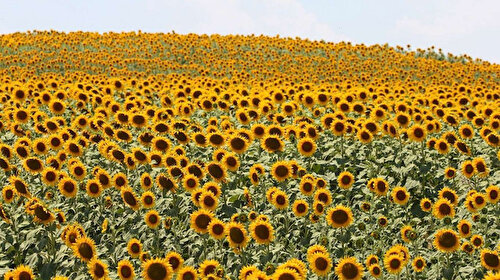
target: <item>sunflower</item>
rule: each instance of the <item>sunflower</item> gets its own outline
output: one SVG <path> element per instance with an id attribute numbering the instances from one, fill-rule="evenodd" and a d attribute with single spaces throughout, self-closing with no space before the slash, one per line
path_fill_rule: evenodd
<path id="1" fill-rule="evenodd" d="M 378 264 L 379 263 L 379 259 L 378 256 L 372 254 L 370 255 L 366 258 L 365 264 L 367 268 L 368 267 L 369 267 L 375 264 Z"/>
<path id="2" fill-rule="evenodd" d="M 308 259 L 309 261 L 309 265 L 311 269 L 316 275 L 321 276 L 326 276 L 331 270 L 332 266 L 332 262 L 328 254 L 323 253 L 319 252 L 314 254 Z"/>
<path id="3" fill-rule="evenodd" d="M 238 158 L 235 154 L 231 153 L 229 153 L 225 155 L 221 161 L 224 164 L 225 168 L 233 172 L 236 172 L 238 169 L 240 165 L 240 162 Z"/>
<path id="4" fill-rule="evenodd" d="M 500 194 L 500 189 L 498 186 L 494 185 L 490 185 L 486 190 L 486 197 L 489 203 L 494 204 L 496 204 L 500 199 L 499 192 Z"/>
<path id="5" fill-rule="evenodd" d="M 3 198 L 6 203 L 11 203 L 14 199 L 16 195 L 16 191 L 15 188 L 9 185 L 8 185 L 4 187 L 3 186 L 2 193 Z"/>
<path id="6" fill-rule="evenodd" d="M 149 173 L 143 173 L 141 176 L 141 188 L 145 190 L 149 190 L 153 185 L 153 180 Z"/>
<path id="7" fill-rule="evenodd" d="M 124 187 L 120 190 L 122 199 L 125 204 L 129 207 L 135 211 L 136 211 L 141 207 L 140 202 L 132 188 L 127 186 L 128 187 Z"/>
<path id="8" fill-rule="evenodd" d="M 474 166 L 474 168 L 477 172 L 479 177 L 483 178 L 487 176 L 489 173 L 489 172 L 488 168 L 484 159 L 480 157 L 476 157 L 472 162 L 472 163 Z"/>
<path id="9" fill-rule="evenodd" d="M 301 278 L 299 274 L 294 270 L 289 268 L 279 268 L 281 269 L 277 269 L 272 276 L 272 280 L 300 280 Z"/>
<path id="10" fill-rule="evenodd" d="M 370 266 L 369 267 L 369 271 L 371 275 L 375 278 L 379 278 L 382 274 L 382 269 L 379 264 L 374 264 Z"/>
<path id="11" fill-rule="evenodd" d="M 401 236 L 404 242 L 409 242 L 414 239 L 415 232 L 412 227 L 413 226 L 407 225 L 401 228 Z"/>
<path id="12" fill-rule="evenodd" d="M 282 210 L 286 209 L 288 207 L 289 203 L 289 199 L 287 194 L 284 191 L 277 189 L 272 196 L 271 202 L 277 209 Z"/>
<path id="13" fill-rule="evenodd" d="M 369 130 L 365 129 L 359 129 L 357 133 L 357 137 L 359 141 L 365 144 L 369 143 L 373 140 L 373 136 L 370 132 Z"/>
<path id="14" fill-rule="evenodd" d="M 404 262 L 402 258 L 399 254 L 387 254 L 384 258 L 384 265 L 387 270 L 390 274 L 399 274 L 404 267 Z"/>
<path id="15" fill-rule="evenodd" d="M 301 193 L 307 196 L 309 196 L 313 194 L 315 190 L 315 185 L 312 180 L 308 180 L 307 177 L 303 177 L 301 180 L 299 187 Z"/>
<path id="16" fill-rule="evenodd" d="M 453 179 L 456 175 L 456 169 L 451 167 L 447 167 L 444 172 L 444 175 L 446 179 Z"/>
<path id="17" fill-rule="evenodd" d="M 420 201 L 420 207 L 422 211 L 426 212 L 430 212 L 432 208 L 432 203 L 430 199 L 426 198 L 422 198 Z"/>
<path id="18" fill-rule="evenodd" d="M 466 124 L 464 124 L 459 128 L 459 132 L 460 136 L 464 139 L 472 139 L 474 136 L 474 130 L 470 125 Z"/>
<path id="19" fill-rule="evenodd" d="M 251 235 L 254 240 L 259 244 L 268 244 L 273 241 L 274 237 L 274 230 L 271 224 L 268 222 L 260 221 L 258 220 L 251 223 L 249 229 Z"/>
<path id="20" fill-rule="evenodd" d="M 28 266 L 24 265 L 21 265 L 16 267 L 11 274 L 14 280 L 33 280 L 35 279 L 32 269 Z"/>
<path id="21" fill-rule="evenodd" d="M 440 199 L 434 203 L 433 208 L 433 213 L 435 217 L 439 219 L 443 219 L 445 217 L 454 217 L 455 213 L 455 210 L 453 205 L 448 199 L 442 198 Z"/>
<path id="22" fill-rule="evenodd" d="M 169 252 L 165 257 L 165 260 L 170 264 L 174 272 L 178 272 L 181 267 L 183 266 L 184 262 L 184 260 L 180 254 L 176 252 L 172 251 L 173 252 Z"/>
<path id="23" fill-rule="evenodd" d="M 453 206 L 457 206 L 458 204 L 458 197 L 455 191 L 447 187 L 442 188 L 438 194 L 438 195 L 440 199 L 447 199 Z"/>
<path id="24" fill-rule="evenodd" d="M 93 280 L 103 279 L 107 279 L 109 273 L 107 264 L 96 258 L 94 258 L 86 265 L 88 265 L 88 269 L 91 276 Z"/>
<path id="25" fill-rule="evenodd" d="M 302 200 L 297 200 L 293 203 L 292 208 L 295 215 L 295 216 L 300 217 L 307 215 L 309 209 L 309 205 L 306 201 Z"/>
<path id="26" fill-rule="evenodd" d="M 472 161 L 467 160 L 462 163 L 462 173 L 463 173 L 465 177 L 470 178 L 476 173 L 476 170 L 474 165 Z"/>
<path id="27" fill-rule="evenodd" d="M 373 189 L 377 195 L 381 196 L 385 196 L 387 193 L 389 189 L 389 185 L 387 181 L 384 179 L 380 178 L 376 178 L 373 183 L 374 187 L 374 189 Z"/>
<path id="28" fill-rule="evenodd" d="M 67 177 L 62 179 L 61 179 L 58 184 L 58 188 L 61 193 L 62 194 L 66 197 L 68 198 L 72 198 L 75 197 L 78 191 L 78 187 L 77 182 L 72 179 Z"/>
<path id="29" fill-rule="evenodd" d="M 145 191 L 141 196 L 141 202 L 144 208 L 149 209 L 155 206 L 155 194 L 149 191 Z"/>
<path id="30" fill-rule="evenodd" d="M 216 210 L 218 204 L 218 200 L 217 198 L 211 191 L 203 190 L 199 199 L 199 203 L 202 208 L 211 211 L 215 211 L 215 208 Z"/>
<path id="31" fill-rule="evenodd" d="M 421 126 L 417 124 L 415 125 L 414 125 L 409 129 L 407 131 L 408 136 L 412 141 L 417 142 L 421 142 L 425 140 L 426 136 L 426 130 Z"/>
<path id="32" fill-rule="evenodd" d="M 466 238 L 470 236 L 471 232 L 471 224 L 469 221 L 465 220 L 461 220 L 458 224 L 457 226 L 459 233 L 461 237 Z"/>
<path id="33" fill-rule="evenodd" d="M 132 264 L 129 260 L 122 260 L 118 262 L 117 269 L 117 273 L 120 279 L 123 280 L 131 280 L 135 278 L 135 273 L 134 268 Z"/>
<path id="34" fill-rule="evenodd" d="M 484 242 L 483 237 L 482 237 L 479 235 L 473 235 L 470 240 L 471 243 L 475 248 L 479 248 L 483 246 Z"/>
<path id="35" fill-rule="evenodd" d="M 77 239 L 76 240 L 76 241 L 72 248 L 73 248 L 74 253 L 77 257 L 86 262 L 90 261 L 91 260 L 97 256 L 94 240 L 91 239 L 87 237 L 81 237 Z"/>
<path id="36" fill-rule="evenodd" d="M 485 195 L 481 193 L 474 193 L 474 194 L 469 197 L 471 197 L 474 208 L 476 211 L 480 210 L 486 206 L 486 204 L 487 200 Z"/>
<path id="37" fill-rule="evenodd" d="M 300 154 L 301 154 L 308 157 L 313 155 L 315 153 L 317 146 L 314 140 L 310 138 L 306 137 L 307 138 L 302 138 L 297 144 L 297 148 Z"/>
<path id="38" fill-rule="evenodd" d="M 289 177 L 291 176 L 291 172 L 290 167 L 288 163 L 284 161 L 278 161 L 273 164 L 271 173 L 274 179 L 278 181 L 279 182 L 281 182 L 285 180 Z"/>
<path id="39" fill-rule="evenodd" d="M 460 247 L 460 240 L 458 235 L 455 231 L 448 229 L 441 229 L 435 234 L 435 238 L 433 243 L 434 245 L 439 251 L 449 253 L 453 252 L 459 249 Z"/>
<path id="40" fill-rule="evenodd" d="M 218 261 L 214 260 L 207 259 L 200 264 L 199 268 L 199 272 L 200 276 L 206 276 L 208 275 L 216 272 L 216 270 L 220 265 Z"/>
<path id="41" fill-rule="evenodd" d="M 220 240 L 224 238 L 225 236 L 225 223 L 220 220 L 216 218 L 213 218 L 209 224 L 207 229 L 211 237 L 217 240 Z"/>
<path id="42" fill-rule="evenodd" d="M 204 209 L 199 209 L 191 214 L 191 228 L 198 233 L 202 234 L 207 232 L 208 231 L 208 227 L 210 223 L 214 217 L 213 213 Z"/>
<path id="43" fill-rule="evenodd" d="M 461 246 L 461 250 L 469 254 L 473 253 L 474 249 L 474 247 L 467 241 L 465 241 Z"/>
<path id="44" fill-rule="evenodd" d="M 133 238 L 129 240 L 129 241 L 127 244 L 127 250 L 129 254 L 132 258 L 138 258 L 140 255 L 142 251 L 142 243 L 137 239 Z"/>
<path id="45" fill-rule="evenodd" d="M 91 197 L 95 198 L 99 197 L 102 193 L 103 189 L 100 184 L 98 180 L 92 179 L 88 181 L 87 180 L 86 189 L 86 193 Z"/>
<path id="46" fill-rule="evenodd" d="M 178 271 L 176 280 L 196 280 L 198 279 L 198 275 L 196 270 L 194 267 L 190 266 L 184 266 Z"/>
<path id="47" fill-rule="evenodd" d="M 112 184 L 116 187 L 114 188 L 120 189 L 128 185 L 128 182 L 127 175 L 121 172 L 119 172 L 115 174 L 112 179 Z"/>
<path id="48" fill-rule="evenodd" d="M 226 233 L 226 237 L 229 243 L 229 246 L 238 250 L 245 247 L 248 241 L 247 231 L 244 228 L 240 223 L 235 222 L 231 222 L 227 224 L 225 229 Z"/>
<path id="49" fill-rule="evenodd" d="M 167 280 L 172 279 L 174 273 L 172 268 L 170 264 L 164 259 L 154 258 L 156 259 L 151 259 L 147 260 L 143 263 L 143 267 L 142 276 L 145 280 Z"/>
<path id="50" fill-rule="evenodd" d="M 249 275 L 250 276 L 259 270 L 258 269 L 256 266 L 250 265 L 252 266 L 245 266 L 240 269 L 239 275 L 238 279 L 240 280 L 244 280 L 249 279 Z"/>
<path id="51" fill-rule="evenodd" d="M 283 151 L 284 147 L 284 144 L 282 140 L 278 136 L 274 135 L 267 135 L 261 139 L 261 148 L 265 150 L 269 153 L 280 151 Z"/>
<path id="52" fill-rule="evenodd" d="M 377 220 L 377 224 L 378 222 L 379 226 L 384 227 L 388 225 L 388 220 L 385 216 L 380 216 Z"/>
<path id="53" fill-rule="evenodd" d="M 43 224 L 46 225 L 54 221 L 55 219 L 54 214 L 51 212 L 45 207 L 39 203 L 37 203 L 30 207 L 32 208 L 34 213 L 35 221 Z"/>
<path id="54" fill-rule="evenodd" d="M 337 206 L 329 209 L 326 215 L 327 215 L 327 223 L 331 226 L 335 228 L 343 228 L 348 226 L 352 223 L 353 219 L 353 216 L 351 211 L 350 208 L 340 205 Z"/>
<path id="55" fill-rule="evenodd" d="M 493 251 L 488 249 L 485 249 L 481 250 L 481 265 L 484 267 L 488 270 L 500 270 L 500 260 L 497 251 Z"/>
<path id="56" fill-rule="evenodd" d="M 356 258 L 352 257 L 345 257 L 339 260 L 339 262 L 335 268 L 335 272 L 339 278 L 341 280 L 359 280 L 362 278 L 363 272 L 363 267 L 358 263 Z"/>
<path id="57" fill-rule="evenodd" d="M 354 181 L 354 177 L 350 172 L 346 171 L 342 172 L 341 172 L 337 178 L 337 181 L 340 188 L 344 189 L 348 189 L 353 185 Z"/>
<path id="58" fill-rule="evenodd" d="M 239 136 L 233 136 L 228 139 L 227 144 L 232 151 L 236 153 L 241 154 L 245 152 L 248 148 L 248 144 L 246 140 Z"/>
<path id="59" fill-rule="evenodd" d="M 148 227 L 152 229 L 156 229 L 161 222 L 161 219 L 158 212 L 155 210 L 149 210 L 144 217 L 144 219 Z"/>
<path id="60" fill-rule="evenodd" d="M 217 132 L 213 132 L 208 135 L 208 140 L 211 146 L 212 145 L 214 147 L 220 147 L 224 145 L 226 141 L 225 136 Z"/>
<path id="61" fill-rule="evenodd" d="M 214 181 L 219 182 L 224 181 L 226 177 L 227 176 L 226 171 L 222 164 L 215 162 L 211 161 L 213 162 L 208 163 L 206 167 L 207 173 L 210 174 L 210 175 Z"/>
<path id="62" fill-rule="evenodd" d="M 394 202 L 400 205 L 406 205 L 410 197 L 410 195 L 406 189 L 406 188 L 398 186 L 399 187 L 395 187 L 391 192 L 391 195 Z"/>
<path id="63" fill-rule="evenodd" d="M 330 205 L 332 201 L 332 197 L 331 193 L 328 189 L 324 188 L 320 189 L 318 189 L 314 194 L 314 200 L 317 201 L 321 202 L 326 206 Z"/>
<path id="64" fill-rule="evenodd" d="M 450 146 L 446 140 L 442 139 L 438 139 L 435 144 L 434 147 L 438 152 L 438 153 L 442 154 L 446 154 L 449 152 L 450 148 Z"/>
<path id="65" fill-rule="evenodd" d="M 35 157 L 27 157 L 23 162 L 23 166 L 26 171 L 30 171 L 29 172 L 34 174 L 42 172 L 43 168 L 44 168 L 43 163 L 41 160 Z"/>

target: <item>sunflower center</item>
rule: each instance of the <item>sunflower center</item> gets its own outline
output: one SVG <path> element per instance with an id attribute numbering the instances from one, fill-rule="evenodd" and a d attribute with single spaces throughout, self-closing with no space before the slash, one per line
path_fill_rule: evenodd
<path id="1" fill-rule="evenodd" d="M 167 270 L 165 266 L 163 264 L 159 263 L 153 263 L 148 267 L 147 272 L 148 277 L 153 280 L 159 280 L 166 279 L 167 274 Z"/>
<path id="2" fill-rule="evenodd" d="M 218 178 L 222 178 L 223 174 L 223 171 L 221 167 L 215 164 L 210 164 L 208 168 L 209 173 L 215 178 L 220 179 Z"/>
<path id="3" fill-rule="evenodd" d="M 335 210 L 331 215 L 332 220 L 337 224 L 343 224 L 347 222 L 348 220 L 348 214 L 343 210 Z"/>
<path id="4" fill-rule="evenodd" d="M 173 257 L 169 259 L 169 262 L 173 269 L 176 270 L 178 268 L 180 263 L 179 259 L 175 258 L 177 257 Z"/>
<path id="5" fill-rule="evenodd" d="M 129 278 L 132 274 L 132 271 L 130 267 L 128 266 L 125 266 L 121 267 L 120 271 L 121 275 L 125 278 Z"/>
<path id="6" fill-rule="evenodd" d="M 279 177 L 284 177 L 288 176 L 289 170 L 286 166 L 282 165 L 279 165 L 276 169 L 276 175 Z"/>
<path id="7" fill-rule="evenodd" d="M 96 264 L 94 268 L 94 272 L 95 276 L 99 277 L 97 278 L 102 278 L 104 276 L 105 272 L 104 267 L 100 264 Z"/>
<path id="8" fill-rule="evenodd" d="M 19 274 L 19 278 L 17 279 L 22 280 L 31 280 L 32 278 L 30 273 L 25 271 L 23 271 Z"/>
<path id="9" fill-rule="evenodd" d="M 182 280 L 194 280 L 194 275 L 190 272 L 186 272 L 188 273 L 184 273 L 182 276 Z"/>
<path id="10" fill-rule="evenodd" d="M 396 198 L 400 201 L 404 201 L 406 199 L 406 195 L 404 191 L 398 191 L 396 194 Z"/>
<path id="11" fill-rule="evenodd" d="M 318 270 L 323 271 L 327 269 L 328 265 L 328 263 L 326 259 L 322 257 L 320 257 L 315 260 L 315 265 Z"/>
<path id="12" fill-rule="evenodd" d="M 348 279 L 353 279 L 357 276 L 359 272 L 358 267 L 351 263 L 347 263 L 343 265 L 341 271 L 344 276 Z"/>
<path id="13" fill-rule="evenodd" d="M 88 243 L 83 243 L 78 246 L 78 251 L 81 256 L 85 259 L 89 259 L 90 260 L 94 256 L 92 248 Z"/>
<path id="14" fill-rule="evenodd" d="M 211 219 L 208 215 L 200 214 L 195 220 L 196 226 L 200 228 L 205 229 L 207 228 L 209 223 L 210 223 Z"/>
<path id="15" fill-rule="evenodd" d="M 399 268 L 401 264 L 401 260 L 397 259 L 399 258 L 395 258 L 391 260 L 389 264 L 392 269 L 397 269 Z"/>
<path id="16" fill-rule="evenodd" d="M 32 170 L 40 170 L 42 167 L 41 162 L 37 159 L 28 159 L 26 163 L 28 167 Z"/>
<path id="17" fill-rule="evenodd" d="M 304 142 L 302 145 L 302 149 L 306 152 L 311 152 L 313 148 L 313 144 L 310 142 Z"/>
<path id="18" fill-rule="evenodd" d="M 242 243 L 244 240 L 244 235 L 242 231 L 238 228 L 234 227 L 230 229 L 229 234 L 230 237 L 232 241 L 238 244 Z"/>
<path id="19" fill-rule="evenodd" d="M 497 255 L 488 252 L 484 254 L 484 260 L 487 265 L 491 267 L 497 267 L 499 264 L 499 259 Z"/>
<path id="20" fill-rule="evenodd" d="M 265 225 L 259 225 L 255 228 L 255 232 L 256 236 L 260 238 L 265 240 L 269 238 L 270 234 L 269 228 Z"/>
<path id="21" fill-rule="evenodd" d="M 445 233 L 441 235 L 438 241 L 441 246 L 447 248 L 451 248 L 455 246 L 457 242 L 457 238 L 456 237 L 453 233 L 447 232 L 445 232 Z"/>
<path id="22" fill-rule="evenodd" d="M 449 215 L 451 212 L 451 207 L 447 204 L 443 204 L 439 205 L 439 212 L 443 215 Z"/>

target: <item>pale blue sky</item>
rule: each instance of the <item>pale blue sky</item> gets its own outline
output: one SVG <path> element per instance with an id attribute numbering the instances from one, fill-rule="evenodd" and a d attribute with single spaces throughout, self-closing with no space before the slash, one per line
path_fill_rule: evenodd
<path id="1" fill-rule="evenodd" d="M 414 47 L 426 48 L 432 45 L 455 54 L 465 54 L 500 64 L 500 0 L 396 0 L 392 1 L 380 0 L 346 0 L 342 1 L 326 0 L 226 0 L 122 0 L 118 1 L 94 0 L 79 1 L 73 0 L 0 0 L 0 33 L 9 33 L 19 31 L 52 29 L 62 31 L 124 31 L 141 30 L 149 32 L 168 32 L 173 30 L 178 33 L 261 34 L 323 39 L 335 42 L 343 40 L 364 44 L 387 43 L 393 46 L 410 44 Z"/>

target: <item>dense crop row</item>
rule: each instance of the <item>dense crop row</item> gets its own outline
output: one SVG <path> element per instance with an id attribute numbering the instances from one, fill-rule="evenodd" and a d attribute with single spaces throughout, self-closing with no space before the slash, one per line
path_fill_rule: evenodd
<path id="1" fill-rule="evenodd" d="M 213 36 L 131 33 L 94 34 L 86 33 L 29 32 L 0 36 L 0 178 L 2 193 L 0 208 L 0 274 L 9 280 L 54 279 L 238 279 L 242 280 L 357 279 L 499 279 L 500 221 L 499 194 L 500 66 L 462 56 L 443 55 L 440 51 L 330 43 L 287 38 L 255 36 Z"/>

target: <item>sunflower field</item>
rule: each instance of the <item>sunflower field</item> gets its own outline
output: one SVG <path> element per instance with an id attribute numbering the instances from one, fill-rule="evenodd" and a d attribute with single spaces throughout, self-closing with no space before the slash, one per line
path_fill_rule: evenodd
<path id="1" fill-rule="evenodd" d="M 260 36 L 181 35 L 174 33 L 109 33 L 33 31 L 0 36 L 0 274 L 5 280 L 124 279 L 168 280 L 223 279 L 256 280 L 359 279 L 499 279 L 500 193 L 500 65 L 462 55 L 445 54 L 437 48 L 411 50 L 410 46 L 367 45 Z"/>

